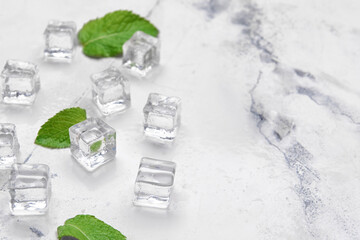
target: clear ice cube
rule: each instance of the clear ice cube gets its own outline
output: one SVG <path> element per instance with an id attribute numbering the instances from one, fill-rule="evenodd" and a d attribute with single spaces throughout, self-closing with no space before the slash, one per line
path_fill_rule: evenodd
<path id="1" fill-rule="evenodd" d="M 14 104 L 31 105 L 35 101 L 36 95 L 40 88 L 40 81 L 38 73 L 38 69 L 36 65 L 29 62 L 14 60 L 8 60 L 5 65 L 3 70 L 0 76 L 0 80 L 1 102 L 8 104 Z"/>
<path id="2" fill-rule="evenodd" d="M 9 181 L 9 192 L 11 197 L 10 204 L 10 208 L 13 215 L 42 215 L 46 213 L 48 208 L 50 197 L 50 187 L 49 167 L 44 164 L 14 164 L 11 171 Z"/>
<path id="3" fill-rule="evenodd" d="M 155 159 L 149 158 L 142 158 L 139 168 L 138 174 L 136 179 L 134 192 L 135 196 L 133 201 L 134 205 L 139 206 L 143 206 L 159 208 L 168 208 L 173 187 L 175 174 L 176 165 L 174 162 Z"/>
<path id="4" fill-rule="evenodd" d="M 100 119 L 96 118 L 88 118 L 88 119 L 73 126 L 69 130 L 71 145 L 71 152 L 73 157 L 88 171 L 93 171 L 97 168 L 111 160 L 115 159 L 116 151 L 116 133 L 114 129 Z"/>
<path id="5" fill-rule="evenodd" d="M 150 93 L 146 104 L 143 110 L 144 114 L 144 134 L 151 139 L 160 142 L 172 142 L 176 136 L 178 128 L 180 125 L 181 102 L 180 98 L 176 97 L 169 97 L 156 93 Z"/>
<path id="6" fill-rule="evenodd" d="M 136 73 L 141 76 L 145 76 L 148 72 L 159 64 L 160 56 L 160 43 L 158 38 L 152 36 L 145 33 L 141 31 L 136 31 L 133 35 L 129 40 L 124 43 L 123 48 L 123 64 L 125 67 L 130 69 Z"/>
<path id="7" fill-rule="evenodd" d="M 69 21 L 58 21 L 54 20 L 49 22 L 44 32 L 45 42 L 44 56 L 46 60 L 58 62 L 71 62 L 72 58 L 73 58 L 76 40 L 76 23 Z"/>
<path id="8" fill-rule="evenodd" d="M 16 128 L 14 124 L 8 123 L 0 123 L 0 169 L 7 169 L 9 168 L 16 162 L 17 156 L 19 152 L 19 145 L 18 140 L 16 134 Z"/>
<path id="9" fill-rule="evenodd" d="M 121 73 L 116 67 L 111 67 L 101 72 L 91 75 L 92 85 L 92 89 L 93 101 L 103 115 L 109 115 L 114 113 L 121 112 L 129 108 L 131 104 L 130 95 L 129 82 Z"/>

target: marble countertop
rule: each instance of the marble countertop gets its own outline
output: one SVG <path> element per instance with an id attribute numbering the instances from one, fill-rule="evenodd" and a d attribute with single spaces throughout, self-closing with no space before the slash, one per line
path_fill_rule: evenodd
<path id="1" fill-rule="evenodd" d="M 327 0 L 244 0 L 120 1 L 45 1 L 1 1 L 0 26 L 0 65 L 8 59 L 21 59 L 36 63 L 39 67 L 42 87 L 34 105 L 28 108 L 0 105 L 0 122 L 13 122 L 17 127 L 21 153 L 20 162 L 48 164 L 51 168 L 52 194 L 49 214 L 38 217 L 11 217 L 8 206 L 9 196 L 6 186 L 7 171 L 1 171 L 0 194 L 0 240 L 35 239 L 56 239 L 56 227 L 78 214 L 92 214 L 119 230 L 131 240 L 236 239 L 343 239 L 360 239 L 360 69 L 360 3 L 353 0 L 333 1 Z M 120 57 L 98 60 L 85 57 L 78 46 L 74 61 L 70 64 L 53 64 L 42 61 L 43 31 L 49 19 L 74 20 L 79 28 L 87 21 L 118 9 L 129 9 L 149 19 L 161 30 L 161 67 L 158 73 L 146 81 L 135 80 L 131 81 L 132 107 L 126 113 L 104 120 L 117 130 L 117 159 L 92 173 L 85 172 L 71 157 L 69 149 L 52 150 L 33 145 L 38 129 L 47 119 L 62 109 L 73 106 L 85 107 L 89 115 L 96 115 L 90 97 L 90 74 L 121 63 Z M 178 164 L 172 203 L 167 211 L 132 206 L 133 188 L 140 159 L 145 156 L 174 161 Z M 144 140 L 142 133 L 142 109 L 150 92 L 158 92 L 181 97 L 183 102 L 182 123 L 175 145 L 171 147 L 155 145 Z"/>

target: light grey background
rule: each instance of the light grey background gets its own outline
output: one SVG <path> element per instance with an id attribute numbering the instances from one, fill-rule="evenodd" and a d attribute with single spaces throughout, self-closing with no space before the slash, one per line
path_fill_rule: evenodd
<path id="1" fill-rule="evenodd" d="M 20 59 L 37 63 L 40 69 L 41 89 L 33 107 L 0 106 L 0 122 L 16 123 L 21 149 L 21 161 L 28 159 L 28 163 L 46 163 L 51 167 L 53 192 L 48 215 L 39 217 L 11 217 L 8 208 L 9 195 L 6 189 L 6 172 L 1 172 L 0 211 L 0 239 L 56 239 L 56 227 L 78 214 L 92 214 L 119 230 L 131 240 L 237 239 L 360 239 L 360 145 L 359 141 L 360 103 L 359 67 L 360 57 L 360 35 L 359 20 L 360 4 L 356 1 L 269 0 L 240 1 L 222 0 L 160 1 L 153 0 L 133 1 L 73 1 L 19 0 L 0 2 L 0 65 L 8 59 Z M 120 66 L 121 58 L 114 58 L 97 60 L 84 57 L 79 46 L 72 64 L 50 64 L 42 61 L 43 32 L 49 19 L 74 20 L 79 28 L 89 20 L 117 9 L 130 9 L 152 21 L 161 31 L 161 67 L 159 73 L 147 81 L 131 80 L 132 107 L 124 114 L 105 120 L 117 130 L 117 158 L 94 173 L 87 173 L 71 157 L 69 149 L 53 150 L 37 147 L 33 143 L 39 128 L 48 118 L 64 108 L 78 106 L 86 108 L 89 115 L 96 115 L 90 100 L 90 74 L 100 71 L 111 65 Z M 133 189 L 139 162 L 143 155 L 177 162 L 173 201 L 168 211 L 137 208 L 132 205 Z M 175 145 L 171 148 L 154 145 L 144 140 L 142 134 L 142 110 L 149 92 L 157 92 L 181 97 L 183 101 L 182 125 Z M 261 122 L 259 117 L 274 111 L 294 121 L 295 128 L 284 140 L 270 139 L 272 128 L 266 119 Z M 302 146 L 300 151 L 290 156 L 288 151 L 295 146 Z"/>

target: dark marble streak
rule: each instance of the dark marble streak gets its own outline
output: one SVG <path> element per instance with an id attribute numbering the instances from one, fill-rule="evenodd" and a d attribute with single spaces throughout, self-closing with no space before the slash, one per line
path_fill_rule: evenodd
<path id="1" fill-rule="evenodd" d="M 249 93 L 251 97 L 251 105 L 250 110 L 258 119 L 257 126 L 260 133 L 268 143 L 282 153 L 286 161 L 288 166 L 296 175 L 299 181 L 299 185 L 295 186 L 295 190 L 301 200 L 302 200 L 305 218 L 308 225 L 309 232 L 315 239 L 328 239 L 330 233 L 325 234 L 318 229 L 322 228 L 322 222 L 316 222 L 319 215 L 324 213 L 324 211 L 329 211 L 334 220 L 337 224 L 351 240 L 358 235 L 356 231 L 351 229 L 352 221 L 345 220 L 345 216 L 341 216 L 333 209 L 325 209 L 324 203 L 321 199 L 317 183 L 320 179 L 319 175 L 312 166 L 313 156 L 305 147 L 294 138 L 290 144 L 283 144 L 280 139 L 272 138 L 265 133 L 263 127 L 268 120 L 264 112 L 273 110 L 271 109 L 262 109 L 261 100 L 255 98 L 254 93 L 262 78 L 262 72 L 259 71 L 258 79 L 252 88 Z M 242 11 L 234 16 L 232 23 L 240 25 L 243 29 L 242 32 L 250 41 L 253 46 L 257 48 L 260 52 L 259 56 L 264 65 L 270 64 L 275 65 L 275 69 L 272 74 L 283 74 L 281 70 L 278 66 L 283 66 L 274 54 L 273 45 L 261 35 L 261 12 L 258 7 L 247 4 Z M 335 114 L 340 114 L 350 119 L 353 123 L 358 124 L 350 114 L 342 109 L 341 105 L 330 97 L 314 89 L 303 87 L 297 81 L 297 94 L 306 95 L 315 103 L 323 106 L 329 109 Z M 312 81 L 317 81 L 316 77 L 312 73 L 296 68 L 289 68 L 289 70 L 294 72 L 298 79 L 288 79 L 291 81 L 296 81 L 302 78 L 307 78 Z"/>
<path id="2" fill-rule="evenodd" d="M 159 3 L 163 0 L 157 0 L 153 7 L 151 8 L 146 16 L 146 18 L 152 17 L 151 16 L 156 8 L 161 4 Z"/>
<path id="3" fill-rule="evenodd" d="M 232 23 L 239 25 L 243 28 L 242 33 L 250 40 L 252 45 L 257 48 L 260 52 L 260 59 L 263 63 L 267 64 L 268 63 L 279 64 L 278 56 L 274 55 L 273 44 L 269 41 L 264 38 L 261 33 L 261 27 L 262 21 L 261 19 L 262 13 L 260 8 L 253 4 L 249 3 L 245 5 L 243 10 L 235 14 L 232 18 Z M 348 111 L 344 110 L 342 106 L 336 101 L 331 97 L 324 94 L 320 92 L 315 89 L 304 87 L 299 85 L 296 90 L 299 94 L 308 96 L 312 101 L 317 104 L 326 107 L 331 110 L 335 114 L 339 114 L 349 119 L 352 123 L 356 124 L 360 124 L 360 122 L 355 120 L 355 117 Z M 298 77 L 303 78 L 307 78 L 310 80 L 315 81 L 317 80 L 314 74 L 297 68 L 291 68 L 290 70 L 294 72 Z"/>
<path id="4" fill-rule="evenodd" d="M 297 86 L 296 90 L 298 94 L 304 95 L 308 97 L 315 103 L 319 105 L 323 106 L 329 109 L 332 113 L 341 115 L 345 117 L 351 121 L 353 123 L 360 126 L 360 122 L 355 120 L 355 118 L 350 112 L 345 110 L 341 105 L 330 96 L 324 94 L 315 89 L 301 86 Z"/>
<path id="5" fill-rule="evenodd" d="M 261 104 L 256 102 L 253 94 L 260 82 L 262 75 L 260 70 L 257 81 L 251 90 L 250 93 L 252 103 L 251 106 L 251 112 L 259 118 L 257 126 L 260 132 L 270 145 L 274 146 L 279 151 L 283 154 L 288 166 L 296 175 L 299 181 L 299 185 L 295 188 L 299 197 L 302 201 L 307 222 L 311 223 L 317 214 L 319 206 L 321 205 L 321 200 L 317 193 L 318 191 L 316 187 L 314 187 L 312 183 L 318 181 L 320 177 L 311 166 L 310 163 L 313 157 L 309 151 L 303 147 L 300 143 L 295 140 L 291 145 L 285 148 L 265 135 L 262 130 L 262 126 L 265 121 L 268 121 L 264 115 L 253 106 Z M 261 20 L 259 16 L 262 14 L 260 9 L 255 5 L 247 4 L 244 9 L 233 17 L 232 22 L 234 24 L 239 24 L 245 29 L 241 32 L 250 39 L 252 45 L 260 51 L 260 59 L 265 65 L 270 63 L 278 65 L 279 64 L 278 59 L 274 54 L 273 46 L 271 42 L 265 39 L 261 34 Z M 297 74 L 305 76 L 312 76 L 312 74 L 298 69 L 296 69 Z M 314 230 L 310 233 L 315 236 Z"/>
<path id="6" fill-rule="evenodd" d="M 251 103 L 250 111 L 256 116 L 258 120 L 257 125 L 259 132 L 269 144 L 281 152 L 288 166 L 296 175 L 300 183 L 295 188 L 296 192 L 303 203 L 305 217 L 307 222 L 311 224 L 315 218 L 321 205 L 321 200 L 317 193 L 319 191 L 313 183 L 318 181 L 321 178 L 311 166 L 311 162 L 313 158 L 312 154 L 307 150 L 300 143 L 295 140 L 290 145 L 285 147 L 281 144 L 281 140 L 275 141 L 269 136 L 266 134 L 263 128 L 264 123 L 268 120 L 263 112 L 259 112 L 258 109 L 259 104 L 253 94 L 257 87 L 260 83 L 262 75 L 261 70 L 256 83 L 250 91 Z M 310 232 L 315 238 L 317 234 L 311 230 Z"/>
<path id="7" fill-rule="evenodd" d="M 29 227 L 30 230 L 35 234 L 36 234 L 37 238 L 38 236 L 39 238 L 44 236 L 44 235 L 41 231 L 34 227 Z"/>
<path id="8" fill-rule="evenodd" d="M 33 154 L 37 147 L 36 145 L 31 152 L 25 159 L 23 163 L 24 163 L 24 164 L 29 162 Z"/>
<path id="9" fill-rule="evenodd" d="M 200 3 L 196 4 L 195 3 L 195 7 L 206 12 L 208 18 L 212 19 L 213 18 L 218 14 L 222 12 L 228 8 L 229 6 L 230 0 L 207 0 Z"/>
<path id="10" fill-rule="evenodd" d="M 244 5 L 244 9 L 236 13 L 232 17 L 231 22 L 242 27 L 242 32 L 250 41 L 252 46 L 256 47 L 260 52 L 260 58 L 262 61 L 267 63 L 272 62 L 277 63 L 277 58 L 274 54 L 273 45 L 270 41 L 266 40 L 264 36 L 262 36 L 261 31 L 261 26 L 262 22 L 261 18 L 262 14 L 261 9 L 254 4 L 249 3 Z"/>
<path id="11" fill-rule="evenodd" d="M 294 68 L 294 71 L 296 74 L 297 75 L 300 77 L 306 77 L 314 81 L 315 80 L 315 76 L 312 74 L 308 72 L 306 72 L 302 70 Z"/>

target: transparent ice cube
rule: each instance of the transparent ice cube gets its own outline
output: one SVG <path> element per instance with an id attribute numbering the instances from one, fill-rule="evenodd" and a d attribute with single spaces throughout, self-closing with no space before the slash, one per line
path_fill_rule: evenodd
<path id="1" fill-rule="evenodd" d="M 9 181 L 9 190 L 11 198 L 10 203 L 11 211 L 13 215 L 40 215 L 45 214 L 48 208 L 50 197 L 50 187 L 49 167 L 44 164 L 14 164 L 11 171 Z"/>
<path id="2" fill-rule="evenodd" d="M 0 169 L 5 169 L 9 168 L 16 162 L 17 156 L 19 152 L 19 145 L 18 140 L 16 134 L 16 128 L 14 124 L 8 123 L 0 123 Z"/>
<path id="3" fill-rule="evenodd" d="M 115 159 L 116 149 L 116 133 L 114 129 L 100 119 L 96 118 L 88 118 L 88 119 L 73 126 L 69 129 L 71 145 L 71 151 L 72 155 L 85 169 L 89 171 L 93 171 L 97 168 L 111 160 Z"/>
<path id="4" fill-rule="evenodd" d="M 178 128 L 180 124 L 181 100 L 177 97 L 169 97 L 156 93 L 150 93 L 146 104 L 143 110 L 144 114 L 144 132 L 145 136 L 149 137 L 154 140 L 161 142 L 172 142 L 176 136 Z"/>
<path id="5" fill-rule="evenodd" d="M 35 101 L 36 95 L 40 88 L 40 82 L 38 73 L 38 69 L 36 65 L 28 62 L 15 60 L 8 60 L 5 65 L 3 70 L 0 76 L 0 80 L 1 102 L 8 104 L 14 104 L 31 105 Z"/>
<path id="6" fill-rule="evenodd" d="M 149 71 L 159 64 L 160 56 L 160 43 L 158 38 L 152 36 L 145 33 L 141 31 L 136 31 L 133 35 L 129 40 L 124 43 L 123 48 L 123 64 L 125 67 L 130 69 L 136 73 L 141 76 L 145 76 Z"/>
<path id="7" fill-rule="evenodd" d="M 136 179 L 134 191 L 135 195 L 133 203 L 137 206 L 143 206 L 161 208 L 167 208 L 169 205 L 174 181 L 176 165 L 174 162 L 167 161 L 149 158 L 142 158 L 139 168 L 138 174 Z"/>
<path id="8" fill-rule="evenodd" d="M 74 53 L 76 37 L 76 23 L 69 21 L 58 21 L 54 20 L 49 22 L 44 32 L 45 42 L 44 56 L 46 60 L 58 62 L 71 62 Z"/>
<path id="9" fill-rule="evenodd" d="M 103 115 L 109 115 L 114 113 L 121 112 L 129 108 L 131 103 L 130 98 L 130 93 L 129 84 L 128 80 L 124 77 L 118 69 L 114 67 L 111 67 L 101 72 L 91 75 L 92 85 L 92 89 L 93 101 L 96 105 Z"/>

